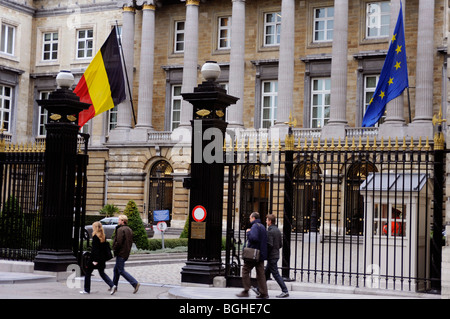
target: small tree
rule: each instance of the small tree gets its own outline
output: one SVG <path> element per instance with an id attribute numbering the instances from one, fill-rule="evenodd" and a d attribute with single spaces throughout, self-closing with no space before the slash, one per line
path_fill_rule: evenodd
<path id="1" fill-rule="evenodd" d="M 98 212 L 101 214 L 106 216 L 104 217 L 111 217 L 118 213 L 119 213 L 119 208 L 113 204 L 107 204 Z"/>
<path id="2" fill-rule="evenodd" d="M 127 204 L 125 208 L 124 213 L 128 218 L 128 225 L 133 232 L 133 240 L 136 245 L 137 249 L 148 249 L 149 247 L 148 238 L 141 218 L 136 204 L 132 199 Z"/>

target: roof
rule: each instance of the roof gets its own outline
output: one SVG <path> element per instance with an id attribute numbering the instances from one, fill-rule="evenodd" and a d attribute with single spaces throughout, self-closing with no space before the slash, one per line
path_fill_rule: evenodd
<path id="1" fill-rule="evenodd" d="M 366 180 L 361 184 L 360 189 L 362 191 L 402 191 L 406 192 L 413 191 L 421 191 L 423 187 L 426 183 L 429 177 L 427 174 L 409 173 L 405 174 L 395 173 L 380 173 L 370 173 Z"/>

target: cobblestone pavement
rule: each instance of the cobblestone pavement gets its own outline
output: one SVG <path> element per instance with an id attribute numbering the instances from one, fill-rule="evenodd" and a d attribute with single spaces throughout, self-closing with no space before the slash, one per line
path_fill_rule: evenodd
<path id="1" fill-rule="evenodd" d="M 139 282 L 155 284 L 177 285 L 181 285 L 181 276 L 180 272 L 185 265 L 185 263 L 172 263 L 168 264 L 158 264 L 154 265 L 134 266 L 129 266 L 125 263 L 125 270 L 138 280 Z M 112 279 L 113 275 L 113 268 L 104 270 Z M 96 271 L 94 271 L 94 275 L 98 278 L 98 273 L 96 275 Z"/>

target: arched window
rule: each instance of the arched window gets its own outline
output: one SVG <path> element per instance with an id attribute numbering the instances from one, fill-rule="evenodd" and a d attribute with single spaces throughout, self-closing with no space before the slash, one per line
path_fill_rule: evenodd
<path id="1" fill-rule="evenodd" d="M 348 169 L 346 177 L 345 200 L 346 201 L 345 208 L 345 233 L 348 235 L 363 235 L 364 225 L 364 199 L 360 191 L 360 184 L 365 181 L 370 172 L 376 172 L 378 171 L 375 165 L 365 160 L 361 160 L 351 164 Z"/>
<path id="2" fill-rule="evenodd" d="M 306 161 L 297 165 L 294 170 L 293 186 L 294 190 L 293 221 L 293 231 L 301 232 L 318 231 L 320 227 L 320 221 L 322 205 L 321 204 L 322 185 L 321 176 L 322 172 L 318 165 L 309 161 Z"/>
<path id="3" fill-rule="evenodd" d="M 153 222 L 153 211 L 158 210 L 169 210 L 170 219 L 167 223 L 170 227 L 170 221 L 172 218 L 172 210 L 173 188 L 173 178 L 172 176 L 173 170 L 169 163 L 164 160 L 160 160 L 153 165 L 150 171 L 149 182 L 149 204 L 148 213 L 149 223 Z"/>

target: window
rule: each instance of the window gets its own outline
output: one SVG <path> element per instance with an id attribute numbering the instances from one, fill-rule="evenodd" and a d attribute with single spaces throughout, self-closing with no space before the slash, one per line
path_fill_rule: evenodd
<path id="1" fill-rule="evenodd" d="M 386 2 L 378 2 L 368 3 L 366 9 L 366 38 L 369 39 L 384 37 L 389 37 L 390 19 L 390 2 L 384 1 Z"/>
<path id="2" fill-rule="evenodd" d="M 406 209 L 405 205 L 397 205 L 395 206 L 391 204 L 381 204 L 381 211 L 379 210 L 380 206 L 377 202 L 374 207 L 374 214 L 373 225 L 374 235 L 378 235 L 390 237 L 401 236 L 405 236 L 407 228 L 406 225 Z M 390 214 L 388 213 L 390 210 Z"/>
<path id="3" fill-rule="evenodd" d="M 4 132 L 10 133 L 10 117 L 12 105 L 13 88 L 8 86 L 2 85 L 0 85 L 0 127 L 4 127 L 2 128 L 6 131 Z"/>
<path id="4" fill-rule="evenodd" d="M 42 59 L 45 61 L 53 61 L 57 60 L 58 56 L 57 57 L 58 51 L 58 33 L 56 32 L 50 32 L 48 33 L 44 33 L 43 36 L 43 54 Z"/>
<path id="5" fill-rule="evenodd" d="M 277 113 L 277 103 L 278 85 L 278 81 L 263 81 L 262 86 L 262 109 L 261 128 L 269 128 L 275 124 Z"/>
<path id="6" fill-rule="evenodd" d="M 174 51 L 175 53 L 179 53 L 184 52 L 184 47 L 185 27 L 185 22 L 183 21 L 176 21 L 175 23 L 175 27 L 174 46 Z"/>
<path id="7" fill-rule="evenodd" d="M 281 22 L 281 12 L 277 12 L 273 13 L 266 13 L 264 16 L 264 45 L 267 46 L 273 46 L 278 45 L 280 44 Z"/>
<path id="8" fill-rule="evenodd" d="M 180 124 L 181 116 L 181 106 L 182 102 L 181 89 L 181 85 L 174 85 L 172 86 L 171 97 L 171 118 L 170 127 L 172 131 L 177 128 Z"/>
<path id="9" fill-rule="evenodd" d="M 326 8 L 320 8 L 314 9 L 314 33 L 313 42 L 325 42 L 333 40 L 334 16 L 334 7 L 328 7 Z"/>
<path id="10" fill-rule="evenodd" d="M 379 79 L 379 75 L 370 75 L 364 77 L 364 108 L 363 117 L 365 113 L 375 91 Z M 386 117 L 386 112 L 380 119 L 376 125 L 377 126 L 382 123 L 383 123 Z"/>
<path id="11" fill-rule="evenodd" d="M 118 110 L 118 106 L 116 105 L 108 111 L 108 130 L 110 131 L 116 128 L 117 124 Z"/>
<path id="12" fill-rule="evenodd" d="M 41 106 L 39 106 L 39 110 L 38 127 L 38 136 L 46 136 L 46 131 L 45 124 L 47 124 L 48 120 L 48 111 L 44 108 Z M 38 93 L 41 100 L 46 99 L 48 99 L 51 91 L 42 91 Z"/>
<path id="13" fill-rule="evenodd" d="M 327 124 L 330 116 L 330 100 L 331 82 L 331 78 L 321 78 L 312 80 L 311 103 L 311 128 L 318 128 L 322 127 Z"/>
<path id="14" fill-rule="evenodd" d="M 78 30 L 77 33 L 77 58 L 81 59 L 84 58 L 91 58 L 93 55 L 93 29 L 87 29 L 85 30 Z"/>
<path id="15" fill-rule="evenodd" d="M 221 17 L 219 18 L 218 27 L 218 49 L 230 49 L 231 45 L 231 17 Z"/>
<path id="16" fill-rule="evenodd" d="M 14 54 L 15 28 L 15 27 L 7 24 L 1 24 L 0 52 L 12 55 Z"/>

